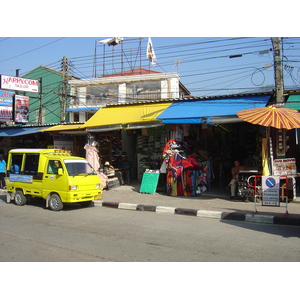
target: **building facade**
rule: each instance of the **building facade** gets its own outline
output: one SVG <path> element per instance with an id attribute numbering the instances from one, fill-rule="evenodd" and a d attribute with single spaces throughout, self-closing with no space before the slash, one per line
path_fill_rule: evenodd
<path id="1" fill-rule="evenodd" d="M 83 80 L 69 80 L 72 98 L 68 109 L 70 122 L 86 122 L 99 108 L 114 104 L 138 103 L 143 102 L 159 101 L 164 99 L 179 98 L 189 95 L 189 91 L 182 84 L 178 73 L 163 73 L 140 68 L 99 78 Z"/>
<path id="2" fill-rule="evenodd" d="M 25 94 L 30 97 L 29 108 L 29 120 L 28 125 L 56 124 L 61 122 L 61 107 L 62 95 L 63 77 L 63 73 L 54 69 L 42 65 L 38 67 L 27 73 L 23 76 L 24 78 L 35 79 L 40 81 L 39 92 L 38 94 L 30 93 Z M 68 102 L 68 95 L 65 95 L 66 102 Z M 69 78 L 75 78 L 70 76 L 69 76 Z"/>

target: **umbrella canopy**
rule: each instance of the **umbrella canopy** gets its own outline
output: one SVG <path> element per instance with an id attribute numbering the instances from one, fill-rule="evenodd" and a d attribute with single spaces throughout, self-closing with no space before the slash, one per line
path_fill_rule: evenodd
<path id="1" fill-rule="evenodd" d="M 245 121 L 250 122 L 248 123 L 256 124 L 268 127 L 274 127 L 280 129 L 287 129 L 300 128 L 300 114 L 297 110 L 283 107 L 279 105 L 272 105 L 270 106 L 243 110 L 237 113 L 238 117 Z"/>

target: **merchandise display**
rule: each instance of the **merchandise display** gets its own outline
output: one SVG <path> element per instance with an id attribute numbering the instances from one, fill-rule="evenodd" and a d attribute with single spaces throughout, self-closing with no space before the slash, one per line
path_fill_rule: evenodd
<path id="1" fill-rule="evenodd" d="M 167 195 L 172 196 L 196 196 L 204 192 L 207 188 L 207 168 L 206 161 L 202 160 L 202 161 L 197 157 L 193 156 L 193 154 L 186 143 L 173 139 L 168 141 L 164 148 L 163 153 L 163 158 L 166 163 L 166 172 L 167 170 L 166 181 Z"/>

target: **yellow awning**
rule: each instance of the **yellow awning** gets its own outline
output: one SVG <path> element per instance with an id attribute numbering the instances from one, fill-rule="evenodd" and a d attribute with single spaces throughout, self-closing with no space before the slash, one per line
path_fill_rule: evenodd
<path id="1" fill-rule="evenodd" d="M 127 105 L 106 107 L 99 109 L 86 123 L 81 126 L 81 128 L 85 128 L 105 126 L 110 125 L 129 124 L 133 123 L 156 122 L 160 122 L 155 118 L 160 114 L 167 108 L 172 104 L 170 103 L 158 103 L 152 104 L 148 104 L 131 105 Z"/>
<path id="2" fill-rule="evenodd" d="M 59 124 L 61 125 L 56 125 L 46 129 L 40 131 L 55 131 L 72 130 L 79 130 L 83 128 L 81 127 L 85 124 Z"/>

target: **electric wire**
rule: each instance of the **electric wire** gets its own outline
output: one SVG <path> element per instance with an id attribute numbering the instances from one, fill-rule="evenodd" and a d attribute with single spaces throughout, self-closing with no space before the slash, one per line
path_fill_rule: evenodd
<path id="1" fill-rule="evenodd" d="M 228 59 L 231 55 L 238 54 L 244 57 L 251 55 L 267 58 L 260 63 L 272 63 L 272 46 L 269 38 L 240 37 L 238 38 L 209 38 L 196 40 L 187 44 L 181 43 L 156 47 L 155 44 L 153 45 L 157 59 L 157 63 L 156 67 L 167 73 L 174 64 L 174 59 L 180 60 L 179 68 L 184 70 L 180 71 L 180 76 L 187 88 L 198 93 L 207 92 L 207 95 L 216 93 L 220 91 L 235 90 L 246 90 L 257 89 L 257 87 L 265 88 L 266 73 L 273 68 L 264 69 L 256 63 L 256 66 L 250 62 L 237 67 L 232 60 L 228 62 L 228 66 L 216 66 L 218 60 Z M 93 67 L 103 72 L 102 76 L 119 72 L 125 69 L 125 66 L 130 69 L 136 68 L 139 64 L 140 57 L 142 61 L 142 67 L 146 65 L 150 66 L 149 61 L 145 54 L 146 50 L 147 38 L 141 41 L 141 48 L 135 48 L 136 42 L 133 40 L 124 42 L 124 49 L 119 46 L 111 47 L 99 44 L 97 50 L 101 47 L 106 50 L 104 54 L 80 56 L 69 58 L 69 65 L 68 74 L 78 78 L 89 79 L 92 84 L 94 79 L 89 75 Z M 300 38 L 284 38 L 283 43 L 284 53 L 287 58 L 284 63 L 291 63 L 296 64 L 293 70 L 298 70 L 295 76 L 292 70 L 285 70 L 287 76 L 290 78 L 294 85 L 299 87 L 299 68 L 297 64 L 300 62 L 300 56 L 294 54 L 295 50 L 299 50 Z M 5 61 L 39 49 L 47 46 L 64 38 L 62 38 L 42 46 L 1 61 Z M 204 68 L 193 70 L 187 68 L 200 62 L 210 63 Z M 59 70 L 61 67 L 61 61 L 57 61 L 47 65 L 47 67 Z M 232 87 L 234 85 L 241 82 L 247 78 L 252 85 L 244 88 L 239 85 Z M 47 115 L 54 112 L 49 109 L 52 100 L 48 99 L 42 106 L 47 110 Z M 258 83 L 252 80 L 258 74 L 262 74 L 262 80 Z M 53 95 L 52 101 L 57 101 L 57 96 Z M 101 69 L 105 61 L 105 70 Z M 197 77 L 199 77 L 199 80 L 189 80 Z M 205 76 L 205 78 L 201 80 L 200 76 Z M 131 47 L 126 48 L 127 44 Z M 218 82 L 217 85 L 212 82 Z"/>
<path id="2" fill-rule="evenodd" d="M 17 55 L 13 56 L 12 57 L 1 60 L 0 62 L 4 62 L 20 56 L 27 54 L 40 49 L 49 45 L 57 42 L 65 38 L 63 37 L 61 38 L 60 38 L 56 40 L 41 46 L 34 49 L 32 49 L 28 51 L 21 53 Z"/>

